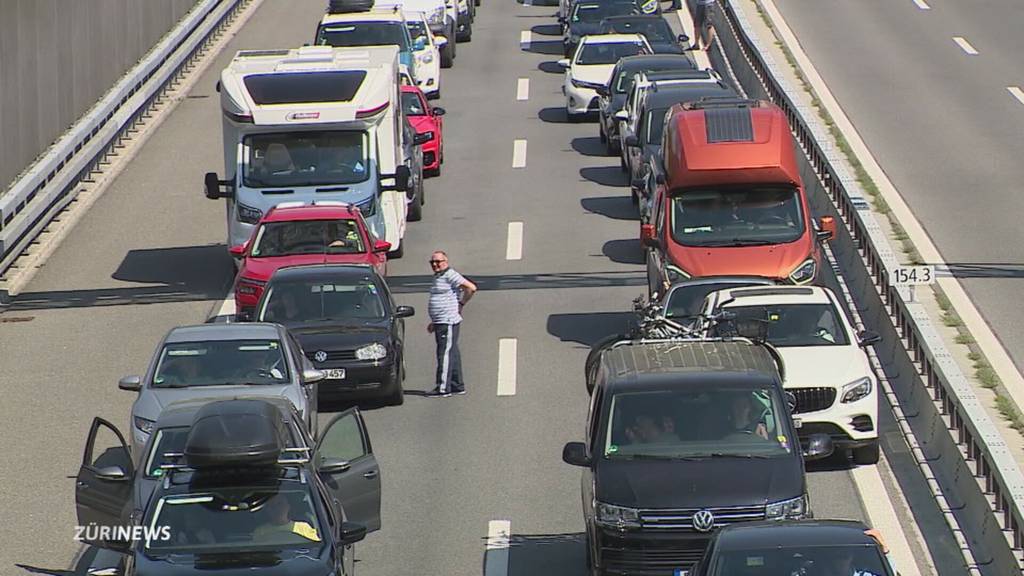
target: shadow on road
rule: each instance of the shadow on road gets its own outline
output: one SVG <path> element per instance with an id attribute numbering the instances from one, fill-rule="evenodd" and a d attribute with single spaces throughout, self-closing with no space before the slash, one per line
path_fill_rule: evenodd
<path id="1" fill-rule="evenodd" d="M 542 25 L 536 25 L 531 28 L 531 32 L 534 34 L 546 36 L 561 36 L 562 34 L 561 26 L 558 24 L 546 24 Z"/>
<path id="2" fill-rule="evenodd" d="M 550 74 L 555 74 L 564 75 L 564 68 L 558 65 L 556 61 L 545 61 L 538 64 L 537 68 L 543 72 Z"/>
<path id="3" fill-rule="evenodd" d="M 607 157 L 607 152 L 604 145 L 596 135 L 592 137 L 579 137 L 575 138 L 571 141 L 571 145 L 574 150 L 582 155 L 590 157 Z"/>
<path id="4" fill-rule="evenodd" d="M 633 237 L 632 239 L 611 240 L 605 243 L 602 248 L 602 253 L 611 260 L 617 263 L 642 265 L 646 263 L 645 255 L 638 239 Z"/>
<path id="5" fill-rule="evenodd" d="M 568 120 L 565 108 L 563 107 L 550 107 L 541 109 L 538 113 L 538 117 L 544 122 L 549 123 L 567 124 Z"/>
<path id="6" fill-rule="evenodd" d="M 585 179 L 600 185 L 612 187 L 624 187 L 630 185 L 626 174 L 617 166 L 591 167 L 585 167 L 580 170 L 580 175 Z"/>
<path id="7" fill-rule="evenodd" d="M 547 332 L 565 342 L 573 342 L 581 344 L 588 348 L 605 336 L 617 334 L 627 333 L 635 318 L 633 312 L 599 312 L 555 314 L 549 315 L 547 323 Z"/>
<path id="8" fill-rule="evenodd" d="M 636 208 L 627 194 L 622 196 L 594 197 L 580 199 L 581 206 L 586 210 L 591 213 L 599 214 L 606 217 L 617 220 L 639 221 L 639 216 Z"/>
<path id="9" fill-rule="evenodd" d="M 564 55 L 564 47 L 561 40 L 550 40 L 544 41 L 532 40 L 527 46 L 522 48 L 523 51 L 537 54 L 548 55 L 556 55 L 560 57 Z M 555 63 L 559 72 L 565 70 L 559 66 Z"/>

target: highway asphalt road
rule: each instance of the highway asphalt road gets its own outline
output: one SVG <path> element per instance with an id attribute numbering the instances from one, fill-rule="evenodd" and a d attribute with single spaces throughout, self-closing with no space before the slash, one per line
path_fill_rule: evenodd
<path id="1" fill-rule="evenodd" d="M 549 8 L 483 0 L 471 44 L 460 44 L 455 69 L 444 71 L 442 106 L 446 108 L 446 160 L 442 176 L 427 181 L 425 219 L 409 227 L 405 257 L 389 265 L 390 280 L 400 302 L 418 308 L 408 325 L 408 399 L 404 406 L 367 410 L 368 425 L 384 481 L 383 528 L 357 547 L 360 574 L 479 574 L 486 568 L 486 536 L 509 522 L 508 574 L 584 574 L 579 472 L 559 460 L 563 442 L 582 438 L 587 398 L 581 372 L 588 344 L 624 325 L 632 298 L 643 293 L 644 279 L 637 223 L 616 158 L 603 156 L 595 124 L 567 124 L 560 92 L 560 39 Z M 232 269 L 224 245 L 224 207 L 201 196 L 202 173 L 221 169 L 220 110 L 213 83 L 236 49 L 298 46 L 310 39 L 323 8 L 322 0 L 267 0 L 77 227 L 0 320 L 0 345 L 4 358 L 0 385 L 8 394 L 0 409 L 5 449 L 0 451 L 1 573 L 12 573 L 14 563 L 65 569 L 75 557 L 73 481 L 90 420 L 97 414 L 125 427 L 133 395 L 116 389 L 119 376 L 142 371 L 160 337 L 174 325 L 202 322 L 228 291 Z M 420 396 L 432 387 L 433 339 L 425 332 L 427 259 L 433 249 L 446 249 L 455 268 L 475 281 L 482 290 L 467 307 L 462 341 L 468 396 L 437 400 Z M 809 476 L 812 504 L 818 517 L 865 518 L 860 497 L 848 469 L 814 469 Z M 498 396 L 499 339 L 516 338 L 515 395 Z M 508 222 L 523 222 L 522 259 L 506 260 Z M 514 140 L 527 140 L 524 168 L 512 168 Z M 534 32 L 529 51 L 518 46 L 524 29 Z M 523 77 L 529 81 L 528 100 L 515 98 Z"/>
<path id="2" fill-rule="evenodd" d="M 775 0 L 787 23 L 882 168 L 903 197 L 1020 370 L 1024 365 L 1024 311 L 1019 304 L 1019 291 L 1024 272 L 1024 249 L 1019 242 L 1024 201 L 1019 185 L 1024 179 L 1024 139 L 1024 101 L 1018 100 L 1007 88 L 1023 84 L 1024 65 L 1019 57 L 1024 44 L 1018 28 L 1024 16 L 1024 5 L 1011 1 L 961 2 L 950 0 L 924 0 L 927 11 L 911 0 L 886 2 Z"/>

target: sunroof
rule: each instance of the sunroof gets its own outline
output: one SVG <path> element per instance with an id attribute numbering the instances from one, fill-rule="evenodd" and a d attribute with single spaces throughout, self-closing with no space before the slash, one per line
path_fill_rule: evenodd
<path id="1" fill-rule="evenodd" d="M 254 102 L 259 105 L 335 102 L 352 100 L 366 76 L 366 70 L 351 70 L 347 71 L 310 72 L 281 74 L 264 74 L 246 76 L 244 82 Z"/>
<path id="2" fill-rule="evenodd" d="M 709 109 L 705 111 L 706 133 L 708 143 L 753 141 L 753 130 L 750 110 L 745 108 L 738 108 Z"/>

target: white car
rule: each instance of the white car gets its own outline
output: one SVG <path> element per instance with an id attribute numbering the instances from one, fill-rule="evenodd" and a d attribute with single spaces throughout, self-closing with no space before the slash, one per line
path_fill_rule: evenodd
<path id="1" fill-rule="evenodd" d="M 413 41 L 413 55 L 416 60 L 417 80 L 417 85 L 429 99 L 435 99 L 440 97 L 441 81 L 441 60 L 440 49 L 449 41 L 443 36 L 434 36 L 424 13 L 405 10 L 406 23 Z"/>
<path id="2" fill-rule="evenodd" d="M 869 331 L 855 332 L 835 294 L 827 288 L 816 286 L 760 286 L 720 290 L 709 294 L 704 303 L 703 312 L 706 316 L 724 310 L 735 314 L 735 320 L 721 321 L 708 329 L 711 335 L 727 335 L 743 323 L 747 325 L 740 333 L 745 335 L 752 326 L 767 329 L 766 340 L 779 351 L 784 363 L 784 389 L 795 396 L 794 420 L 801 438 L 818 432 L 831 436 L 836 449 L 850 449 L 856 464 L 876 464 L 879 458 L 878 429 L 879 396 L 877 380 L 863 348 L 880 341 L 879 334 Z"/>
<path id="3" fill-rule="evenodd" d="M 445 43 L 434 41 L 441 53 L 441 68 L 451 68 L 455 57 L 455 42 L 449 42 L 456 37 L 457 23 L 457 9 L 453 0 L 377 0 L 374 7 L 379 8 L 385 6 L 399 6 L 409 19 L 409 13 L 422 12 L 436 40 L 445 38 Z"/>
<path id="4" fill-rule="evenodd" d="M 563 90 L 566 97 L 566 112 L 570 121 L 579 121 L 585 114 L 598 109 L 598 97 L 596 89 L 609 83 L 612 71 L 620 58 L 641 54 L 649 54 L 653 52 L 646 38 L 639 34 L 606 34 L 583 36 L 571 59 L 567 58 L 558 61 L 559 65 L 566 69 Z"/>

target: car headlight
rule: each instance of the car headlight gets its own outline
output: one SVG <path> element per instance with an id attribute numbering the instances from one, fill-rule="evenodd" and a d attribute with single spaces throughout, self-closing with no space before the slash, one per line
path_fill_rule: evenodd
<path id="1" fill-rule="evenodd" d="M 365 202 L 358 204 L 356 206 L 364 217 L 368 217 L 374 215 L 376 211 L 376 197 L 372 197 Z"/>
<path id="2" fill-rule="evenodd" d="M 637 509 L 618 506 L 598 502 L 596 505 L 596 519 L 597 523 L 603 526 L 623 530 L 630 528 L 640 528 L 640 523 Z"/>
<path id="3" fill-rule="evenodd" d="M 375 343 L 358 348 L 355 353 L 357 360 L 379 360 L 385 358 L 387 355 L 387 350 L 385 346 L 379 343 Z"/>
<path id="4" fill-rule="evenodd" d="M 863 377 L 846 385 L 842 388 L 841 403 L 847 403 L 854 402 L 868 396 L 873 391 L 873 383 L 869 377 Z"/>
<path id="5" fill-rule="evenodd" d="M 571 78 L 572 85 L 578 88 L 583 88 L 588 89 L 595 90 L 603 84 L 588 82 Z"/>
<path id="6" fill-rule="evenodd" d="M 788 279 L 793 283 L 799 285 L 809 283 L 814 279 L 816 272 L 816 263 L 813 258 L 809 258 L 803 262 L 789 274 Z"/>
<path id="7" fill-rule="evenodd" d="M 263 214 L 261 210 L 246 205 L 238 202 L 236 205 L 238 221 L 244 223 L 253 224 L 257 224 L 262 217 Z"/>
<path id="8" fill-rule="evenodd" d="M 433 62 L 433 56 L 431 52 L 427 51 L 422 55 L 420 57 L 421 62 L 425 63 L 429 63 Z"/>
<path id="9" fill-rule="evenodd" d="M 807 515 L 808 507 L 808 499 L 806 495 L 800 497 L 768 504 L 766 508 L 766 520 L 801 519 Z"/>
<path id="10" fill-rule="evenodd" d="M 691 276 L 681 269 L 673 265 L 666 265 L 666 274 L 670 283 L 674 283 L 678 281 L 686 279 Z"/>
<path id="11" fill-rule="evenodd" d="M 133 421 L 136 428 L 141 432 L 145 434 L 151 434 L 154 426 L 154 421 L 143 418 L 137 416 L 133 417 Z"/>

